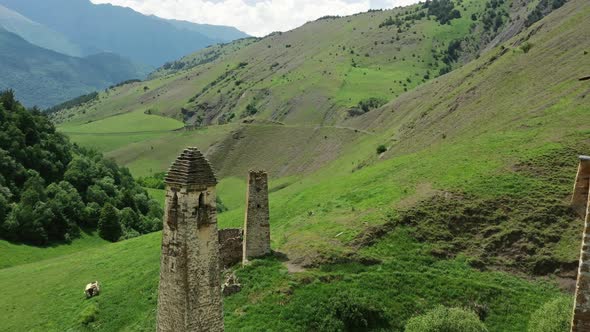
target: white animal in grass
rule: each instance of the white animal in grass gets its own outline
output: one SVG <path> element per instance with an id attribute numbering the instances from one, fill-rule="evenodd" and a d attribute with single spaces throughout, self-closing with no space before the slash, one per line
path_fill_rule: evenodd
<path id="1" fill-rule="evenodd" d="M 84 292 L 87 298 L 91 298 L 91 297 L 99 295 L 100 291 L 100 287 L 98 281 L 96 281 L 86 285 L 85 290 Z"/>

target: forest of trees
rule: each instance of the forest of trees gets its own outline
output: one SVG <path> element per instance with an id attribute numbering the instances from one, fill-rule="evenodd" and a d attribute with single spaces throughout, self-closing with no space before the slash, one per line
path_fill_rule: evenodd
<path id="1" fill-rule="evenodd" d="M 56 242 L 68 242 L 80 235 L 81 230 L 97 230 L 100 236 L 111 241 L 132 237 L 161 229 L 162 209 L 133 178 L 128 169 L 117 166 L 115 162 L 106 159 L 99 153 L 76 146 L 63 135 L 57 132 L 46 116 L 37 109 L 26 110 L 15 98 L 13 91 L 0 92 L 0 237 L 9 241 L 43 245 Z"/>

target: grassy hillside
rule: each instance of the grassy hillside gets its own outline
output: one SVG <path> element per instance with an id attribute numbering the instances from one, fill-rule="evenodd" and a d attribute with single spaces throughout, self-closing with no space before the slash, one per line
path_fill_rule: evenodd
<path id="1" fill-rule="evenodd" d="M 440 304 L 474 308 L 491 331 L 526 331 L 532 313 L 548 301 L 570 296 L 581 237 L 582 221 L 568 206 L 568 196 L 576 173 L 577 155 L 590 151 L 588 82 L 577 80 L 590 65 L 590 37 L 578 32 L 589 30 L 590 3 L 582 0 L 572 0 L 526 30 L 455 71 L 432 80 L 363 115 L 321 127 L 285 118 L 285 125 L 259 119 L 253 123 L 215 126 L 193 131 L 156 133 L 146 141 L 120 146 L 109 152 L 141 174 L 163 169 L 181 147 L 194 144 L 206 151 L 223 178 L 218 189 L 229 210 L 219 215 L 220 227 L 236 227 L 243 222 L 246 167 L 267 167 L 271 170 L 270 203 L 273 248 L 288 257 L 263 259 L 248 267 L 236 269 L 244 290 L 224 300 L 227 330 L 323 330 L 323 324 L 346 321 L 339 313 L 351 311 L 372 319 L 375 329 L 401 331 L 408 319 Z M 155 234 L 70 255 L 0 270 L 0 310 L 8 313 L 0 328 L 12 331 L 17 325 L 32 330 L 152 330 L 154 326 L 158 275 L 159 235 Z M 176 74 L 112 90 L 89 105 L 86 114 L 74 113 L 69 129 L 111 114 L 134 111 L 128 102 L 148 84 L 148 91 L 160 86 L 160 95 L 174 92 Z M 105 292 L 93 300 L 83 301 L 82 286 L 94 279 L 103 281 Z M 172 99 L 154 98 L 154 104 L 164 105 Z M 384 144 L 388 151 L 377 155 L 377 146 Z M 45 287 L 26 287 L 44 282 Z"/>
<path id="2" fill-rule="evenodd" d="M 410 316 L 436 303 L 455 305 L 472 303 L 488 305 L 487 323 L 491 331 L 524 331 L 531 311 L 560 293 L 553 286 L 542 282 L 529 282 L 501 273 L 484 273 L 470 269 L 463 260 L 440 261 L 423 252 L 428 248 L 414 242 L 400 231 L 369 251 L 373 254 L 387 253 L 387 261 L 377 266 L 363 266 L 358 264 L 338 265 L 292 275 L 277 260 L 260 261 L 238 273 L 245 287 L 243 291 L 225 300 L 226 331 L 242 330 L 249 331 L 271 330 L 296 331 L 313 327 L 320 318 L 312 311 L 325 308 L 336 294 L 353 305 L 361 303 L 378 301 L 393 330 L 398 330 Z M 0 326 L 1 330 L 56 331 L 70 330 L 85 331 L 147 331 L 154 330 L 160 250 L 160 236 L 156 234 L 40 262 L 0 270 L 0 288 L 3 292 L 0 307 L 5 314 Z M 84 300 L 83 287 L 88 281 L 97 279 L 102 282 L 102 294 L 90 300 Z M 34 287 L 41 282 L 45 287 Z"/>
<path id="3" fill-rule="evenodd" d="M 61 123 L 65 132 L 75 132 L 74 140 L 82 144 L 90 143 L 117 160 L 129 166 L 135 174 L 142 175 L 164 170 L 181 149 L 180 145 L 191 142 L 210 152 L 211 158 L 225 162 L 215 164 L 221 176 L 242 176 L 250 166 L 264 167 L 277 176 L 287 176 L 316 170 L 340 156 L 345 146 L 362 136 L 371 135 L 372 129 L 359 131 L 342 123 L 380 105 L 437 76 L 449 66 L 444 61 L 452 41 L 463 40 L 465 44 L 465 55 L 477 53 L 477 44 L 485 42 L 492 32 L 485 30 L 483 23 L 473 22 L 471 15 L 484 15 L 486 1 L 464 1 L 455 7 L 462 16 L 442 25 L 435 15 L 425 15 L 429 9 L 418 6 L 385 11 L 375 11 L 342 18 L 327 17 L 289 32 L 274 34 L 261 39 L 250 38 L 211 47 L 169 64 L 150 75 L 151 80 L 124 85 L 102 93 L 93 101 L 52 115 L 54 121 Z M 127 134 L 138 130 L 132 129 L 106 135 L 89 131 L 83 135 L 87 123 L 117 115 L 144 111 L 169 116 L 189 124 L 214 124 L 207 129 L 232 135 L 216 135 L 214 140 L 204 139 L 201 130 L 186 133 L 168 132 Z M 496 12 L 510 12 L 508 3 L 499 2 Z M 124 127 L 133 128 L 137 125 L 131 117 Z M 289 149 L 280 149 L 275 140 L 288 144 Z M 257 119 L 248 126 L 242 124 L 253 116 Z M 448 60 L 450 66 L 457 66 L 453 60 Z"/>
<path id="4" fill-rule="evenodd" d="M 575 167 L 575 154 L 584 152 L 584 119 L 587 102 L 583 97 L 585 83 L 577 81 L 579 65 L 589 61 L 586 51 L 588 40 L 577 35 L 572 26 L 582 23 L 585 7 L 576 15 L 563 10 L 486 53 L 477 60 L 449 74 L 432 80 L 381 108 L 344 120 L 332 126 L 299 123 L 285 124 L 263 120 L 262 116 L 252 123 L 218 125 L 192 131 L 172 132 L 101 133 L 97 135 L 76 130 L 85 126 L 81 121 L 90 121 L 134 110 L 135 96 L 147 91 L 140 101 L 141 109 L 157 110 L 174 102 L 165 95 L 179 94 L 193 82 L 181 73 L 156 75 L 152 81 L 131 84 L 112 90 L 78 109 L 70 110 L 57 116 L 72 116 L 71 121 L 62 124 L 64 130 L 76 131 L 74 139 L 84 144 L 98 146 L 110 156 L 130 167 L 136 175 L 146 175 L 165 170 L 181 149 L 188 145 L 195 145 L 207 152 L 219 176 L 243 179 L 249 168 L 265 168 L 278 183 L 274 198 L 273 218 L 281 221 L 275 241 L 277 247 L 295 253 L 303 260 L 316 251 L 343 251 L 341 244 L 348 242 L 369 225 L 382 224 L 398 215 L 399 208 L 411 206 L 433 194 L 451 191 L 459 195 L 469 194 L 479 198 L 499 199 L 505 196 L 526 197 L 541 192 L 560 202 L 567 194 L 569 174 Z M 548 193 L 554 185 L 549 176 L 542 182 L 534 174 L 541 166 L 527 166 L 537 158 L 550 161 L 553 156 L 566 156 L 568 166 L 555 175 L 561 179 L 559 192 Z M 339 20 L 349 23 L 365 20 L 375 23 L 389 16 L 395 17 L 395 11 L 363 14 L 348 18 L 322 20 L 306 25 L 302 29 L 330 26 Z M 237 43 L 218 48 L 221 56 L 210 64 L 199 65 L 212 71 L 225 56 L 236 56 L 264 41 L 243 40 Z M 575 262 L 575 245 L 570 245 L 552 266 Z M 529 271 L 536 263 L 511 259 L 501 265 L 524 264 Z M 241 213 L 229 213 L 230 225 L 240 225 Z M 273 38 L 291 38 L 304 33 L 296 30 Z M 378 145 L 384 145 L 389 150 L 381 156 L 375 152 Z M 565 223 L 572 226 L 573 219 L 564 212 Z M 340 235 L 337 239 L 327 239 L 327 234 Z M 294 89 L 301 85 L 294 83 L 284 86 Z M 441 29 L 453 28 L 454 22 L 449 26 L 436 26 Z M 429 19 L 419 24 L 435 24 Z M 452 248 L 448 254 L 453 255 L 458 248 Z M 540 253 L 538 259 L 552 255 Z M 542 167 L 549 168 L 555 165 L 550 163 Z M 554 67 L 549 75 L 545 69 Z M 318 207 L 317 196 L 322 198 Z"/>
<path id="5" fill-rule="evenodd" d="M 442 61 L 451 41 L 473 35 L 471 14 L 483 12 L 485 1 L 470 0 L 455 8 L 461 12 L 461 17 L 443 25 L 433 15 L 425 16 L 428 10 L 420 5 L 399 9 L 371 12 L 343 18 L 327 17 L 285 33 L 276 33 L 260 39 L 248 39 L 222 46 L 212 47 L 177 61 L 168 68 L 163 68 L 143 87 L 124 87 L 116 91 L 121 97 L 110 97 L 107 102 L 97 104 L 90 108 L 83 106 L 85 114 L 73 109 L 74 117 L 68 120 L 77 123 L 110 115 L 115 110 L 108 104 L 117 101 L 125 112 L 132 111 L 147 103 L 158 113 L 184 120 L 188 123 L 211 124 L 238 122 L 246 116 L 255 115 L 259 119 L 269 119 L 290 124 L 317 124 L 332 125 L 347 117 L 347 110 L 358 105 L 360 101 L 371 98 L 389 100 L 438 75 L 440 70 L 447 65 Z M 384 25 L 390 18 L 395 22 L 399 19 L 399 27 L 394 23 Z"/>

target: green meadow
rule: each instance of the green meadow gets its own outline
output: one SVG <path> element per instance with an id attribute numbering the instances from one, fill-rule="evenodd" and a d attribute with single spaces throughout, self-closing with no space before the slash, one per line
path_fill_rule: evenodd
<path id="1" fill-rule="evenodd" d="M 244 289 L 224 300 L 226 331 L 331 331 L 350 316 L 370 319 L 374 331 L 403 331 L 408 320 L 439 305 L 467 308 L 476 312 L 490 331 L 528 331 L 533 313 L 547 303 L 557 299 L 573 300 L 569 289 L 561 283 L 577 264 L 583 222 L 567 205 L 576 172 L 578 154 L 587 154 L 590 148 L 588 118 L 590 108 L 587 83 L 577 80 L 581 69 L 590 66 L 590 36 L 578 33 L 589 29 L 590 4 L 581 0 L 572 0 L 536 24 L 448 74 L 436 77 L 440 64 L 431 67 L 432 48 L 444 49 L 450 40 L 469 34 L 472 14 L 482 11 L 484 1 L 463 1 L 462 18 L 442 26 L 431 20 L 420 20 L 399 35 L 409 46 L 398 51 L 396 28 L 377 28 L 380 23 L 401 9 L 312 22 L 291 32 L 215 47 L 221 54 L 215 60 L 177 72 L 159 70 L 150 80 L 110 90 L 95 101 L 55 116 L 59 129 L 80 145 L 95 148 L 129 168 L 136 177 L 163 172 L 186 146 L 196 146 L 208 156 L 219 178 L 217 193 L 228 210 L 218 215 L 219 228 L 243 226 L 248 168 L 268 170 L 272 248 L 277 254 L 244 267 L 233 267 Z M 6 313 L 0 324 L 0 330 L 61 331 L 152 331 L 155 325 L 161 233 L 155 233 L 116 243 L 106 243 L 89 233 L 71 244 L 39 249 L 0 241 L 0 312 Z M 181 131 L 180 108 L 215 104 L 216 115 L 206 127 Z M 389 104 L 357 116 L 347 117 L 346 109 L 369 97 L 388 98 Z M 100 279 L 104 293 L 86 301 L 82 291 L 86 282 Z M 250 103 L 259 109 L 252 122 L 240 117 Z M 164 190 L 147 189 L 163 204 Z M 229 111 L 237 113 L 229 123 L 218 120 Z M 196 53 L 181 61 L 203 60 L 204 53 Z M 381 144 L 387 151 L 376 153 Z M 423 80 L 428 70 L 434 75 Z M 525 52 L 521 45 L 533 45 Z"/>

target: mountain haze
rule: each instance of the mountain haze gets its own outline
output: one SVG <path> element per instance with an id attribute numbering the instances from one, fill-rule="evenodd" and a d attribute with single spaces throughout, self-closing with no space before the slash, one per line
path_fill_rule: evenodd
<path id="1" fill-rule="evenodd" d="M 215 32 L 215 27 L 204 26 L 202 32 L 197 24 L 178 22 L 171 22 L 151 16 L 146 16 L 127 8 L 109 5 L 95 5 L 87 0 L 1 0 L 0 4 L 50 28 L 61 33 L 73 42 L 82 47 L 85 55 L 101 52 L 113 52 L 137 62 L 156 67 L 202 48 L 216 43 L 229 41 L 238 36 L 242 37 L 246 35 L 232 28 L 220 27 L 221 34 L 218 38 Z"/>
<path id="2" fill-rule="evenodd" d="M 147 70 L 118 55 L 107 53 L 102 53 L 82 58 L 68 56 L 33 45 L 17 35 L 0 28 L 0 82 L 0 90 L 14 89 L 21 100 L 28 106 L 48 107 L 62 102 L 77 96 L 98 90 L 131 78 L 143 78 L 146 74 Z"/>
<path id="3" fill-rule="evenodd" d="M 83 52 L 79 46 L 71 42 L 62 34 L 52 30 L 49 28 L 31 20 L 3 6 L 0 6 L 0 26 L 6 30 L 14 33 L 20 36 L 29 42 L 35 45 L 60 53 L 71 56 L 81 56 Z"/>

